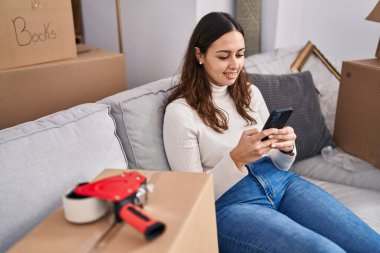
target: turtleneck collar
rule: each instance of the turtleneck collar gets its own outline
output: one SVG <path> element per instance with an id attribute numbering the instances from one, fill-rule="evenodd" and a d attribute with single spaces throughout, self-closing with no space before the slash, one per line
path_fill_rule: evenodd
<path id="1" fill-rule="evenodd" d="M 219 97 L 223 97 L 228 94 L 227 87 L 228 89 L 228 85 L 220 86 L 216 85 L 212 83 L 210 83 L 211 85 L 212 96 L 215 98 Z"/>

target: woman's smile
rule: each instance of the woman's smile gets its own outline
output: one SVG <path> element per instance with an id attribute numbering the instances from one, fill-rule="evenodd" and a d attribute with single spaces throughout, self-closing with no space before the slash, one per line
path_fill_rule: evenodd
<path id="1" fill-rule="evenodd" d="M 238 75 L 238 72 L 236 71 L 232 71 L 234 72 L 224 72 L 224 76 L 225 75 L 227 79 L 231 81 L 236 79 Z"/>

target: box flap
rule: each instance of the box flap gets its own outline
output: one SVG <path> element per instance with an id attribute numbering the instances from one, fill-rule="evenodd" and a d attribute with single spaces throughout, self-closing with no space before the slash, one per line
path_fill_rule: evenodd
<path id="1" fill-rule="evenodd" d="M 380 23 L 380 1 L 379 1 L 371 12 L 367 17 L 366 19 L 371 21 L 378 22 Z"/>

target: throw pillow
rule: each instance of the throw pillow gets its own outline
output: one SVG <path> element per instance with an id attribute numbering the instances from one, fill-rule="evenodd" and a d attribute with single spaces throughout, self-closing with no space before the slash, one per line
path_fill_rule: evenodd
<path id="1" fill-rule="evenodd" d="M 306 63 L 305 62 L 304 70 L 310 71 L 313 77 L 314 85 L 320 93 L 319 100 L 321 112 L 324 117 L 326 125 L 330 132 L 332 133 L 334 128 L 335 116 L 339 86 L 339 82 L 315 55 L 311 55 Z M 291 47 L 282 48 L 267 52 L 251 55 L 245 58 L 245 68 L 247 73 L 268 74 L 291 74 L 290 67 L 304 46 L 293 46 Z M 329 61 L 334 65 L 337 70 L 341 69 L 342 62 L 329 57 Z"/>
<path id="2" fill-rule="evenodd" d="M 163 120 L 164 110 L 163 105 L 176 83 L 176 79 L 169 77 L 122 92 L 104 99 L 97 102 L 111 105 L 111 113 L 115 120 L 117 129 L 117 133 L 120 138 L 128 160 L 129 169 L 169 170 L 170 169 L 166 156 L 163 143 Z"/>
<path id="3" fill-rule="evenodd" d="M 329 145 L 335 146 L 331 135 L 326 126 L 320 107 L 315 87 L 313 81 L 311 73 L 308 71 L 300 73 L 277 75 L 248 74 L 251 82 L 259 88 L 266 102 L 269 111 L 276 109 L 288 107 L 292 107 L 294 111 L 287 124 L 293 127 L 297 136 L 296 145 L 298 154 L 297 155 L 296 161 L 302 160 L 320 154 L 322 148 Z"/>

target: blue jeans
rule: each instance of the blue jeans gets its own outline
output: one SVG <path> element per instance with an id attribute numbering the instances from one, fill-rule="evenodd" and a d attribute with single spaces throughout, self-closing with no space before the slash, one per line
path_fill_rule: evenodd
<path id="1" fill-rule="evenodd" d="M 248 165 L 249 174 L 220 197 L 216 202 L 216 208 L 219 248 L 221 253 L 229 252 L 233 253 L 258 252 L 305 252 L 309 253 L 318 252 L 380 252 L 380 236 L 359 218 L 329 194 L 317 186 L 299 177 L 293 173 L 277 169 L 267 156 L 257 161 Z"/>

